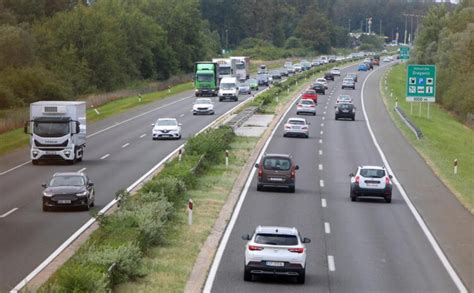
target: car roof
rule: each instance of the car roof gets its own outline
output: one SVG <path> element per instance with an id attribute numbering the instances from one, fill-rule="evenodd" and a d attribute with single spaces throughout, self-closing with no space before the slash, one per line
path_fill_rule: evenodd
<path id="1" fill-rule="evenodd" d="M 58 176 L 84 176 L 84 173 L 76 172 L 56 172 L 58 173 L 54 173 L 53 177 Z"/>
<path id="2" fill-rule="evenodd" d="M 298 236 L 298 232 L 296 228 L 294 227 L 290 227 L 272 226 L 257 226 L 255 233 L 271 234 L 286 235 L 291 235 Z"/>
<path id="3" fill-rule="evenodd" d="M 340 95 L 339 94 L 338 99 L 341 98 L 341 99 L 344 98 L 352 98 L 348 95 Z"/>
<path id="4" fill-rule="evenodd" d="M 159 118 L 158 121 L 171 120 L 176 121 L 176 118 Z"/>
<path id="5" fill-rule="evenodd" d="M 291 160 L 291 155 L 287 154 L 282 154 L 270 153 L 268 154 L 264 154 L 264 157 L 279 157 L 290 158 Z"/>
<path id="6" fill-rule="evenodd" d="M 314 105 L 314 101 L 311 99 L 300 99 L 299 103 L 300 102 L 304 102 L 313 103 Z"/>
<path id="7" fill-rule="evenodd" d="M 362 169 L 372 169 L 385 170 L 385 168 L 381 166 L 365 165 L 360 167 Z"/>

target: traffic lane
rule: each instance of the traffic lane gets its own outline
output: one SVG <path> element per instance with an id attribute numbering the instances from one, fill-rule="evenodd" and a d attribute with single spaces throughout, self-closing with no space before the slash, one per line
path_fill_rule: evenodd
<path id="1" fill-rule="evenodd" d="M 310 138 L 283 138 L 283 124 L 281 124 L 271 141 L 266 153 L 291 153 L 301 169 L 297 171 L 296 180 L 296 193 L 288 193 L 283 190 L 268 189 L 263 192 L 256 192 L 256 176 L 254 176 L 241 210 L 226 247 L 212 288 L 212 292 L 289 292 L 321 292 L 328 291 L 326 255 L 324 241 L 324 231 L 321 216 L 318 173 L 316 168 L 318 161 L 316 157 L 310 155 L 319 139 L 319 127 L 316 126 L 321 117 L 306 116 L 311 123 Z M 272 225 L 296 227 L 302 236 L 311 238 L 312 242 L 306 245 L 307 249 L 307 257 L 306 284 L 302 286 L 295 284 L 291 278 L 275 278 L 269 277 L 259 278 L 252 282 L 244 282 L 243 277 L 245 241 L 241 240 L 240 236 L 244 234 L 251 234 L 258 225 Z M 286 118 L 296 116 L 294 107 Z"/>
<path id="2" fill-rule="evenodd" d="M 325 124 L 327 128 L 325 140 L 323 161 L 325 166 L 323 174 L 327 183 L 327 188 L 323 190 L 323 195 L 327 200 L 328 220 L 331 224 L 331 235 L 328 242 L 329 251 L 334 254 L 336 265 L 336 273 L 330 275 L 331 289 L 337 292 L 348 292 L 387 291 L 402 292 L 425 291 L 453 292 L 454 288 L 448 276 L 396 188 L 393 189 L 392 204 L 387 204 L 383 199 L 367 198 L 354 203 L 349 200 L 350 187 L 348 174 L 355 171 L 358 165 L 384 165 L 369 135 L 363 116 L 359 115 L 356 121 L 336 121 L 331 116 Z M 354 100 L 355 105 L 360 105 L 360 89 Z M 373 88 L 367 88 L 368 93 L 378 89 L 378 85 Z"/>

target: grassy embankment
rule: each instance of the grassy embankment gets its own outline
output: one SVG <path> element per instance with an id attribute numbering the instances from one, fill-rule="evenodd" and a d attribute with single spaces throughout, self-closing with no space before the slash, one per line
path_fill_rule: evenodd
<path id="1" fill-rule="evenodd" d="M 427 104 L 421 105 L 421 115 L 419 115 L 420 103 L 414 103 L 412 115 L 410 108 L 410 103 L 405 101 L 405 89 L 406 65 L 397 65 L 390 70 L 387 75 L 387 83 L 388 89 L 386 92 L 383 84 L 385 102 L 389 110 L 390 115 L 405 136 L 428 163 L 433 170 L 453 192 L 467 209 L 474 213 L 474 131 L 458 121 L 457 119 L 439 105 L 434 103 L 430 105 L 430 119 L 427 118 Z M 424 138 L 418 141 L 414 135 L 405 125 L 398 115 L 392 110 L 395 104 L 395 98 L 398 98 L 399 105 L 409 116 L 412 121 L 422 130 Z M 459 163 L 457 176 L 453 171 L 453 162 L 456 158 Z M 389 97 L 392 91 L 393 96 Z"/>

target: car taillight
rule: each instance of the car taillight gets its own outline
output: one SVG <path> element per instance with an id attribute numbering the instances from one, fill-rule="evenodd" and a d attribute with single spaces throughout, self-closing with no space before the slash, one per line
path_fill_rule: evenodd
<path id="1" fill-rule="evenodd" d="M 360 181 L 360 176 L 356 176 L 355 179 L 355 184 L 359 185 Z"/>
<path id="2" fill-rule="evenodd" d="M 284 128 L 285 126 L 285 129 L 291 129 L 291 125 L 287 124 L 285 124 Z"/>
<path id="3" fill-rule="evenodd" d="M 290 175 L 292 179 L 295 178 L 295 174 L 296 174 L 295 168 L 292 168 L 291 171 Z"/>
<path id="4" fill-rule="evenodd" d="M 300 254 L 304 252 L 304 248 L 290 248 L 287 250 L 294 253 L 298 253 Z"/>
<path id="5" fill-rule="evenodd" d="M 258 177 L 262 177 L 263 173 L 263 169 L 262 166 L 259 166 L 258 171 Z"/>
<path id="6" fill-rule="evenodd" d="M 250 251 L 260 251 L 264 249 L 264 248 L 259 246 L 249 245 L 248 248 Z"/>
<path id="7" fill-rule="evenodd" d="M 390 185 L 391 183 L 389 177 L 385 177 L 385 183 L 386 185 Z"/>
<path id="8" fill-rule="evenodd" d="M 310 107 L 313 108 L 316 106 L 311 104 Z"/>

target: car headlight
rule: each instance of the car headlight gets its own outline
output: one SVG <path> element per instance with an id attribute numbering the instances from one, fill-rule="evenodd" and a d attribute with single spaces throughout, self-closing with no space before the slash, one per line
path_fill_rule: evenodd
<path id="1" fill-rule="evenodd" d="M 53 195 L 53 193 L 48 191 L 43 191 L 43 195 L 46 197 L 52 197 Z"/>
<path id="2" fill-rule="evenodd" d="M 88 194 L 88 192 L 86 191 L 82 191 L 84 192 L 77 193 L 76 196 L 83 197 L 83 196 L 87 196 Z"/>

